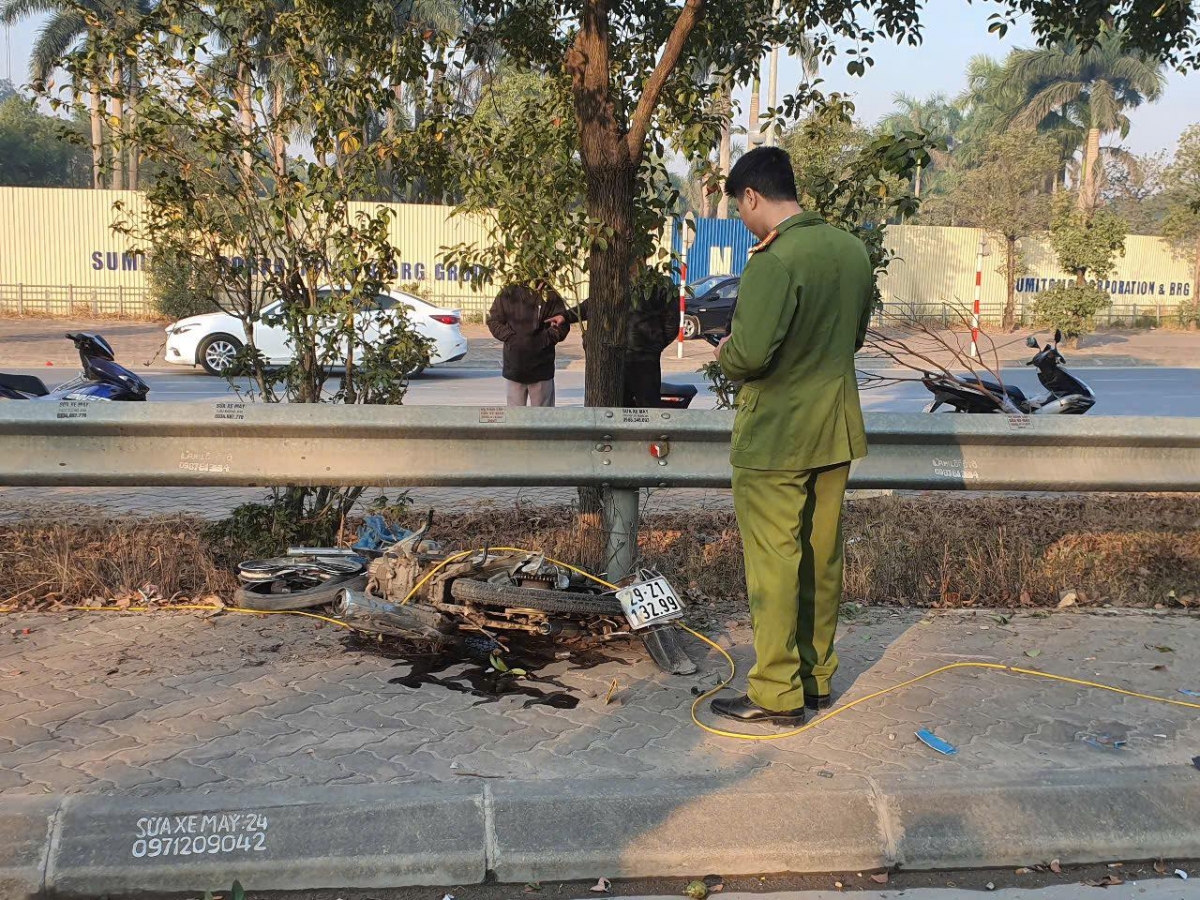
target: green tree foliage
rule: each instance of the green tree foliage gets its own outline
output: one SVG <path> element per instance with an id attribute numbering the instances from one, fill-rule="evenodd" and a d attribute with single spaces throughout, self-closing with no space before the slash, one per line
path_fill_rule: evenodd
<path id="1" fill-rule="evenodd" d="M 1013 52 L 1007 64 L 1008 73 L 1021 87 L 1024 97 L 1020 110 L 1012 119 L 1017 125 L 1055 127 L 1068 123 L 1077 127 L 1085 135 L 1082 170 L 1078 195 L 1080 208 L 1090 211 L 1097 206 L 1100 186 L 1100 143 L 1102 136 L 1115 132 L 1125 138 L 1131 125 L 1126 112 L 1160 96 L 1165 82 L 1159 58 L 1136 48 L 1119 30 L 1104 28 L 1093 45 L 1071 40 L 1041 48 Z"/>
<path id="2" fill-rule="evenodd" d="M 1193 266 L 1192 289 L 1192 304 L 1200 300 L 1200 124 L 1189 126 L 1181 137 L 1172 163 L 1163 171 L 1163 184 L 1166 209 L 1162 230 L 1164 236 L 1171 241 L 1180 256 L 1191 260 Z"/>
<path id="3" fill-rule="evenodd" d="M 1106 278 L 1113 270 L 1117 256 L 1124 254 L 1124 243 L 1127 231 L 1126 223 L 1105 208 L 1091 213 L 1076 206 L 1069 197 L 1063 196 L 1056 205 L 1049 239 L 1062 268 L 1075 276 L 1075 283 L 1055 286 L 1040 293 L 1034 307 L 1034 315 L 1038 323 L 1060 329 L 1067 338 L 1074 340 L 1091 329 L 1094 315 L 1111 304 L 1111 298 L 1096 286 L 1096 281 Z"/>
<path id="4" fill-rule="evenodd" d="M 39 113 L 23 98 L 14 92 L 0 102 L 0 185 L 27 187 L 87 187 L 89 178 L 87 157 L 78 146 L 66 139 L 69 123 Z"/>
<path id="5" fill-rule="evenodd" d="M 94 70 L 98 58 L 135 58 L 154 75 L 134 97 L 120 84 L 107 86 L 129 114 L 113 125 L 115 147 L 137 146 L 154 167 L 142 214 L 136 217 L 119 203 L 117 226 L 134 247 L 201 280 L 219 306 L 240 320 L 246 345 L 238 364 L 255 385 L 249 396 L 268 402 L 400 403 L 409 372 L 423 365 L 428 351 L 401 309 L 380 309 L 377 298 L 394 271 L 395 251 L 388 239 L 389 211 L 349 202 L 378 184 L 385 167 L 415 172 L 438 144 L 436 131 L 377 139 L 368 149 L 363 124 L 392 98 L 391 86 L 425 73 L 429 46 L 422 32 L 392 33 L 392 7 L 376 0 L 351 0 L 334 6 L 319 0 L 292 0 L 284 7 L 271 0 L 164 0 L 127 28 L 91 38 L 64 62 L 74 76 Z M 340 522 L 360 496 L 362 488 L 289 488 L 276 498 L 293 520 Z M 272 367 L 255 340 L 262 324 L 283 328 L 294 361 Z M 62 90 L 47 95 L 52 105 L 72 111 L 80 101 L 74 91 Z M 276 103 L 273 88 L 284 79 L 293 88 L 290 103 Z M 304 141 L 304 156 L 288 158 L 292 139 Z M 265 47 L 273 54 L 270 68 L 259 64 Z"/>
<path id="6" fill-rule="evenodd" d="M 962 113 L 941 94 L 934 94 L 923 100 L 901 92 L 893 96 L 894 111 L 882 119 L 879 126 L 882 132 L 896 136 L 911 133 L 924 135 L 931 143 L 931 155 L 939 172 L 947 169 L 963 120 Z M 913 192 L 916 197 L 921 197 L 925 184 L 934 173 L 928 166 L 918 166 L 913 174 Z"/>
<path id="7" fill-rule="evenodd" d="M 1045 191 L 1048 180 L 1058 167 L 1059 151 L 1053 139 L 1028 129 L 1015 129 L 993 135 L 983 147 L 978 166 L 964 172 L 944 198 L 939 198 L 956 224 L 982 228 L 1004 248 L 1003 272 L 1006 279 L 1007 294 L 1002 326 L 1008 330 L 1015 325 L 1016 280 L 1024 270 L 1020 244 L 1021 240 L 1049 227 L 1051 209 L 1050 197 Z"/>

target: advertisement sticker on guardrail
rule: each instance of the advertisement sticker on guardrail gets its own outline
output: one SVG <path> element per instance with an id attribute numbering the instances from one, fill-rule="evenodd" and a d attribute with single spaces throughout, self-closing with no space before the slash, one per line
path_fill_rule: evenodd
<path id="1" fill-rule="evenodd" d="M 245 420 L 246 403 L 242 402 L 218 402 L 215 406 L 215 411 L 214 418 L 218 420 L 234 420 L 238 421 Z"/>
<path id="2" fill-rule="evenodd" d="M 479 410 L 479 422 L 485 424 L 498 424 L 506 422 L 506 407 L 481 407 Z"/>

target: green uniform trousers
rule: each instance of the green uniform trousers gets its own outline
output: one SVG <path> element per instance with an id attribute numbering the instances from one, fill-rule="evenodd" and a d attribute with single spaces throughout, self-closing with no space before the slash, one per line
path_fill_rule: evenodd
<path id="1" fill-rule="evenodd" d="M 749 602 L 757 661 L 749 675 L 749 698 L 758 705 L 771 711 L 787 711 L 804 707 L 804 693 L 826 695 L 839 662 L 834 646 L 843 581 L 842 505 L 850 467 L 849 462 L 829 467 L 804 471 L 771 471 L 733 467 L 733 500 L 743 543 Z"/>

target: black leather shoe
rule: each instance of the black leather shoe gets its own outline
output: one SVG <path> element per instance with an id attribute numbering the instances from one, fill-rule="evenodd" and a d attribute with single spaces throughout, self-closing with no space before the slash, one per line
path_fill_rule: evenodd
<path id="1" fill-rule="evenodd" d="M 830 694 L 818 695 L 805 694 L 805 705 L 808 710 L 819 711 L 829 709 L 832 705 L 832 698 Z"/>
<path id="2" fill-rule="evenodd" d="M 714 713 L 720 716 L 742 722 L 769 722 L 790 725 L 798 725 L 804 723 L 805 713 L 804 708 L 783 712 L 777 712 L 765 709 L 755 704 L 745 694 L 731 699 L 716 698 L 711 703 L 711 708 Z"/>

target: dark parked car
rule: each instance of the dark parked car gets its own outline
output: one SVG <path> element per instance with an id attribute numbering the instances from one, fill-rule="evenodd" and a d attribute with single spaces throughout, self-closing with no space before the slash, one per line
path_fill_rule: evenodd
<path id="1" fill-rule="evenodd" d="M 735 307 L 738 293 L 739 277 L 731 275 L 711 275 L 687 286 L 686 316 L 684 324 L 685 338 L 692 339 L 707 334 L 726 335 Z"/>

